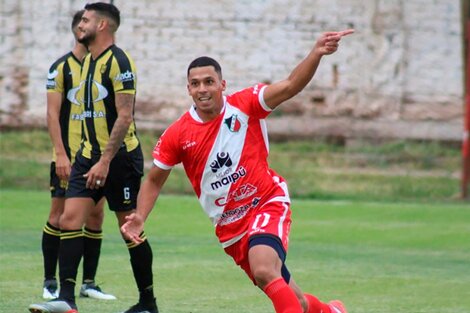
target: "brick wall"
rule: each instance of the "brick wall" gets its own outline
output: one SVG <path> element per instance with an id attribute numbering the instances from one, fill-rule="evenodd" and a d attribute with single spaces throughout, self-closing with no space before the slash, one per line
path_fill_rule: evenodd
<path id="1" fill-rule="evenodd" d="M 230 92 L 260 81 L 275 81 L 283 79 L 308 52 L 321 32 L 354 27 L 357 33 L 344 39 L 338 53 L 324 58 L 314 79 L 303 92 L 283 105 L 268 121 L 272 132 L 305 135 L 369 136 L 453 140 L 461 139 L 463 114 L 463 65 L 460 3 L 456 0 L 241 0 L 176 1 L 138 0 L 132 1 L 114 0 L 121 12 L 122 23 L 117 33 L 117 44 L 128 51 L 136 61 L 139 79 L 136 112 L 138 127 L 163 128 L 191 105 L 186 90 L 186 69 L 190 61 L 199 55 L 209 55 L 219 60 Z M 73 40 L 69 27 L 73 12 L 82 8 L 87 1 L 71 0 L 0 0 L 0 126 L 45 125 L 45 77 L 51 62 L 71 48 Z"/>

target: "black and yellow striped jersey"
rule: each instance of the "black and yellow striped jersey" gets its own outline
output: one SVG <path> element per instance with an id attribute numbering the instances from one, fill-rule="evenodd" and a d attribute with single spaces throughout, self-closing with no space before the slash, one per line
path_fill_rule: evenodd
<path id="1" fill-rule="evenodd" d="M 136 70 L 135 65 L 132 59 L 126 52 L 114 45 L 107 49 L 94 61 L 89 53 L 83 63 L 80 86 L 77 97 L 82 103 L 82 116 L 84 129 L 83 156 L 91 159 L 91 155 L 99 155 L 103 153 L 107 144 L 115 122 L 118 117 L 115 102 L 115 94 L 121 93 L 136 94 Z M 140 144 L 136 134 L 135 122 L 132 122 L 122 144 L 128 151 L 132 151 Z"/>
<path id="2" fill-rule="evenodd" d="M 51 66 L 48 73 L 46 87 L 48 92 L 57 92 L 62 94 L 62 101 L 60 111 L 59 120 L 61 131 L 61 135 L 64 147 L 68 157 L 73 162 L 76 153 L 80 147 L 82 130 L 81 127 L 81 109 L 80 104 L 74 96 L 80 84 L 81 63 L 71 51 L 55 61 Z M 56 159 L 54 148 L 52 158 L 54 162 Z"/>

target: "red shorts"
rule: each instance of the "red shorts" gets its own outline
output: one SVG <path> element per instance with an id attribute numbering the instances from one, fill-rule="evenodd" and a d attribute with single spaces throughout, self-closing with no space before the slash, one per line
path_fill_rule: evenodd
<path id="1" fill-rule="evenodd" d="M 291 219 L 290 203 L 280 202 L 271 202 L 263 205 L 253 217 L 250 222 L 248 233 L 235 243 L 225 248 L 225 252 L 233 258 L 236 264 L 242 268 L 254 283 L 253 276 L 251 272 L 248 258 L 249 240 L 251 236 L 264 234 L 269 235 L 273 235 L 279 238 L 286 254 L 287 254 Z"/>

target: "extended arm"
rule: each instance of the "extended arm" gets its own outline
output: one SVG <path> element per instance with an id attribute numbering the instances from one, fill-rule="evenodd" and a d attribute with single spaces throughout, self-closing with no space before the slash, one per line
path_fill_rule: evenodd
<path id="1" fill-rule="evenodd" d="M 55 151 L 56 157 L 55 161 L 56 163 L 56 173 L 58 177 L 62 180 L 67 180 L 70 174 L 71 168 L 71 163 L 68 157 L 62 140 L 60 120 L 60 112 L 62 103 L 62 99 L 63 95 L 59 92 L 47 92 L 47 121 L 48 131 Z"/>
<path id="2" fill-rule="evenodd" d="M 112 129 L 109 140 L 101 157 L 98 163 L 95 164 L 86 175 L 87 179 L 87 188 L 98 188 L 95 181 L 99 180 L 104 183 L 108 174 L 110 163 L 119 149 L 132 122 L 133 118 L 134 95 L 130 94 L 118 93 L 115 96 L 117 114 L 117 118 Z"/>
<path id="3" fill-rule="evenodd" d="M 138 244 L 142 242 L 140 235 L 143 230 L 145 221 L 152 210 L 163 186 L 171 171 L 172 170 L 164 170 L 156 166 L 153 166 L 143 183 L 139 192 L 137 200 L 137 208 L 135 212 L 126 217 L 126 223 L 121 228 L 122 233 L 130 240 Z"/>
<path id="4" fill-rule="evenodd" d="M 325 55 L 333 54 L 338 49 L 338 43 L 342 37 L 350 34 L 354 32 L 354 30 L 350 29 L 339 32 L 329 32 L 323 33 L 317 41 L 314 47 L 303 61 L 296 66 L 287 79 L 272 84 L 267 87 L 264 93 L 264 99 L 266 104 L 272 109 L 276 108 L 279 105 L 286 100 L 291 98 L 301 91 L 309 83 L 316 71 L 321 59 Z"/>

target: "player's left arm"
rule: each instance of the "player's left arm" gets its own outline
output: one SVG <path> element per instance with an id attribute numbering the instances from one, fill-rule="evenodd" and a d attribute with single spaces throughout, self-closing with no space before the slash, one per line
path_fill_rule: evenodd
<path id="1" fill-rule="evenodd" d="M 353 28 L 338 32 L 327 32 L 322 34 L 311 51 L 295 68 L 290 74 L 287 79 L 274 83 L 266 87 L 264 94 L 264 100 L 267 106 L 274 109 L 283 102 L 291 98 L 301 91 L 311 80 L 316 71 L 322 57 L 333 53 L 337 51 L 338 45 L 341 38 L 354 32 Z"/>
<path id="2" fill-rule="evenodd" d="M 171 171 L 172 170 L 166 170 L 154 165 L 148 173 L 140 189 L 137 200 L 137 207 L 135 211 L 126 217 L 126 221 L 121 228 L 121 230 L 125 237 L 137 244 L 144 242 L 140 235 L 144 228 L 144 224 L 148 216 L 153 209 L 157 200 L 161 190 Z"/>
<path id="3" fill-rule="evenodd" d="M 119 149 L 124 139 L 133 120 L 134 94 L 128 93 L 115 93 L 115 102 L 117 114 L 117 118 L 112 129 L 109 140 L 101 157 L 98 163 L 95 164 L 86 175 L 87 179 L 87 188 L 98 188 L 101 187 L 95 184 L 98 179 L 102 182 L 101 186 L 103 185 L 108 173 L 110 163 Z"/>

